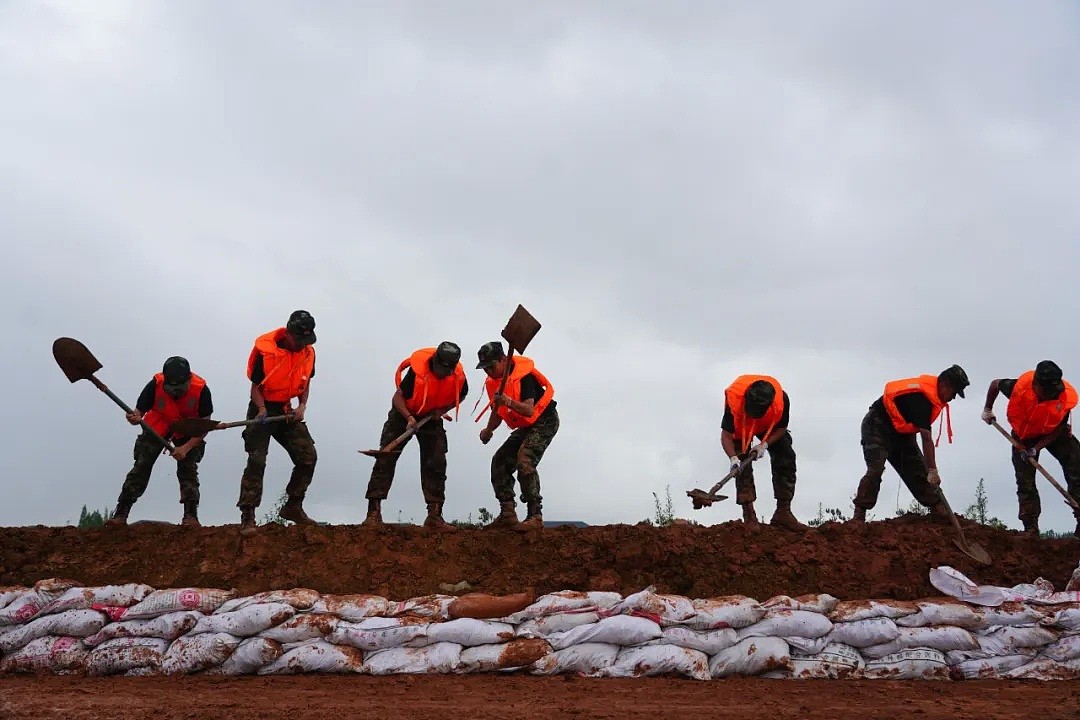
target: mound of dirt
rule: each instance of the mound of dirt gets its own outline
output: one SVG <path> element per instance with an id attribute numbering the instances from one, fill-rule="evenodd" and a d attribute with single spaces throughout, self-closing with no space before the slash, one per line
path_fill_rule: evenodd
<path id="1" fill-rule="evenodd" d="M 738 521 L 707 528 L 683 525 L 656 528 L 644 524 L 550 529 L 525 535 L 507 531 L 471 530 L 441 533 L 407 525 L 370 529 L 354 526 L 300 527 L 263 526 L 252 538 L 240 538 L 236 524 L 193 529 L 159 523 L 88 531 L 46 527 L 0 528 L 0 585 L 31 584 L 46 577 L 70 578 L 91 586 L 141 581 L 156 588 L 192 586 L 234 588 L 245 594 L 271 589 L 306 587 L 325 593 L 371 592 L 398 600 L 446 591 L 445 586 L 458 585 L 453 593 L 473 591 L 503 594 L 528 590 L 538 594 L 565 589 L 612 590 L 627 594 L 655 584 L 657 590 L 699 598 L 741 593 L 762 601 L 774 595 L 826 592 L 843 599 L 885 598 L 912 599 L 941 595 L 927 580 L 930 568 L 950 565 L 982 584 L 1010 586 L 1043 577 L 1062 590 L 1080 558 L 1080 539 L 1038 540 L 965 522 L 965 533 L 988 549 L 994 560 L 990 567 L 979 565 L 955 548 L 952 528 L 923 517 L 910 516 L 859 526 L 830 523 L 801 534 L 766 527 L 754 536 Z"/>

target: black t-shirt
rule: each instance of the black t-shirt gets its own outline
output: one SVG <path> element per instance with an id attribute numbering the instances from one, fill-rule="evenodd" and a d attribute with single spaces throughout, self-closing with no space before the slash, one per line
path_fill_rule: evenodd
<path id="1" fill-rule="evenodd" d="M 912 392 L 895 398 L 897 409 L 904 420 L 922 430 L 932 430 L 931 418 L 933 407 L 928 397 L 921 392 Z M 872 406 L 873 409 L 888 417 L 884 404 L 883 398 L 879 397 Z"/>
<path id="2" fill-rule="evenodd" d="M 156 381 L 152 379 L 143 389 L 139 396 L 136 404 L 136 408 L 139 412 L 144 414 L 153 408 L 154 401 L 156 390 Z M 207 384 L 201 392 L 199 399 L 198 417 L 208 417 L 212 415 L 213 411 L 213 404 L 210 389 Z"/>
<path id="3" fill-rule="evenodd" d="M 785 390 L 782 395 L 783 399 L 783 410 L 782 415 L 776 426 L 778 428 L 782 427 L 784 428 L 788 427 L 790 419 L 790 400 L 788 395 Z M 721 423 L 722 429 L 731 433 L 735 433 L 735 427 L 733 414 L 729 408 L 725 406 L 725 411 Z"/>
<path id="4" fill-rule="evenodd" d="M 402 394 L 403 398 L 407 400 L 411 399 L 415 388 L 415 373 L 410 367 L 402 378 L 399 388 Z M 466 377 L 463 382 L 459 396 L 459 402 L 464 400 L 468 392 L 468 382 Z"/>
<path id="5" fill-rule="evenodd" d="M 262 383 L 265 378 L 265 374 L 263 356 L 261 352 L 256 352 L 256 356 L 253 364 L 251 376 L 251 382 L 256 385 Z M 315 372 L 315 364 L 313 359 L 312 367 L 309 378 L 314 378 Z M 279 348 L 287 350 L 280 340 L 276 343 Z"/>

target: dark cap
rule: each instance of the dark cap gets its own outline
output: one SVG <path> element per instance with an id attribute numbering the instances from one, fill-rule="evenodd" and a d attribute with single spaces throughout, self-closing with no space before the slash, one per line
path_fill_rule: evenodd
<path id="1" fill-rule="evenodd" d="M 744 395 L 744 409 L 747 415 L 754 418 L 760 418 L 764 415 L 775 399 L 775 389 L 772 384 L 764 380 L 759 380 L 752 383 L 747 389 Z"/>
<path id="2" fill-rule="evenodd" d="M 162 371 L 164 378 L 164 383 L 172 385 L 180 385 L 188 381 L 191 376 L 191 372 L 189 363 L 185 358 L 178 356 L 174 356 L 169 358 L 164 362 Z"/>
<path id="3" fill-rule="evenodd" d="M 285 329 L 304 346 L 316 343 L 315 326 L 315 321 L 312 315 L 308 312 L 304 310 L 297 310 L 290 315 Z"/>
<path id="4" fill-rule="evenodd" d="M 505 355 L 500 341 L 494 341 L 483 344 L 478 351 L 478 357 L 479 361 L 476 367 L 478 369 L 489 367 L 495 364 L 499 360 L 506 356 Z"/>
<path id="5" fill-rule="evenodd" d="M 965 398 L 964 389 L 971 384 L 966 373 L 959 365 L 954 364 L 939 374 L 938 378 L 947 382 L 954 390 L 959 397 Z"/>
<path id="6" fill-rule="evenodd" d="M 443 368 L 451 371 L 455 369 L 461 358 L 461 351 L 458 345 L 449 341 L 443 341 L 437 347 L 433 358 L 433 362 Z"/>
<path id="7" fill-rule="evenodd" d="M 1062 379 L 1063 375 L 1062 371 L 1058 365 L 1052 361 L 1045 360 L 1038 363 L 1034 371 L 1034 381 L 1038 383 L 1044 390 L 1053 395 L 1059 395 L 1065 388 Z"/>

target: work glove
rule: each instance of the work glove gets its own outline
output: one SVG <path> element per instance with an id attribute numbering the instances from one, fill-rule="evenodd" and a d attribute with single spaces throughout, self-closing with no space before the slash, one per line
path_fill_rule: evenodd
<path id="1" fill-rule="evenodd" d="M 981 414 L 981 418 L 985 423 L 989 425 L 996 421 L 996 417 L 995 416 L 990 408 L 984 408 Z"/>
<path id="2" fill-rule="evenodd" d="M 764 458 L 767 450 L 768 445 L 764 440 L 760 444 L 753 448 L 752 448 L 750 452 L 753 457 L 753 460 L 756 461 Z"/>
<path id="3" fill-rule="evenodd" d="M 1034 448 L 1028 448 L 1023 450 L 1019 452 L 1022 462 L 1028 462 L 1036 459 L 1038 451 Z"/>
<path id="4" fill-rule="evenodd" d="M 937 469 L 932 469 L 928 471 L 927 479 L 929 484 L 935 487 L 939 487 L 941 483 L 940 475 Z"/>
<path id="5" fill-rule="evenodd" d="M 729 469 L 729 473 L 738 474 L 741 463 L 740 459 L 736 455 L 729 458 L 730 465 Z"/>

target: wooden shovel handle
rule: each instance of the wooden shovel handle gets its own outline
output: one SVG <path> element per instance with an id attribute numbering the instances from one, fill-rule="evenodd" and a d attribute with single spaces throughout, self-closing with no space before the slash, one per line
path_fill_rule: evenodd
<path id="1" fill-rule="evenodd" d="M 1068 505 L 1075 510 L 1080 510 L 1080 505 L 1049 473 L 1046 469 L 1033 458 L 1029 458 L 1029 462 L 1054 486 L 1063 497 Z M 1017 450 L 1023 450 L 1025 449 L 1021 443 L 1008 432 L 995 420 L 991 423 L 1002 435 L 1012 443 Z"/>
<path id="2" fill-rule="evenodd" d="M 88 378 L 94 385 L 127 413 L 129 414 L 134 411 L 125 403 L 102 382 L 95 375 L 90 375 Z M 166 440 L 149 425 L 146 421 L 141 419 L 140 424 L 145 432 L 157 440 L 172 453 L 176 450 L 174 444 Z"/>

